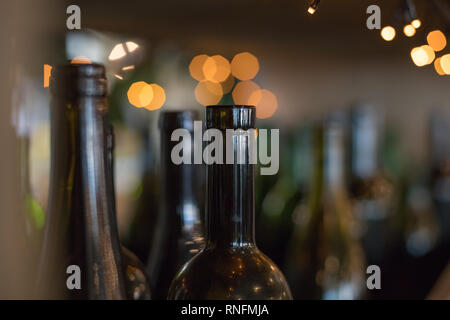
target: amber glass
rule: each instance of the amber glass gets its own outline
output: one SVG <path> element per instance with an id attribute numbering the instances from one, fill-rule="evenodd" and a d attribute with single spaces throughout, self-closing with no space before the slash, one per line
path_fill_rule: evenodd
<path id="1" fill-rule="evenodd" d="M 204 245 L 204 239 L 200 216 L 199 196 L 197 191 L 199 187 L 198 170 L 200 165 L 193 164 L 193 138 L 194 122 L 198 116 L 195 111 L 167 111 L 160 114 L 159 125 L 161 136 L 161 199 L 156 227 L 156 232 L 152 242 L 147 265 L 148 274 L 151 276 L 152 294 L 153 299 L 166 299 L 170 284 L 176 273 L 181 267 L 185 263 L 202 249 Z M 191 154 L 190 163 L 174 164 L 171 159 L 172 148 L 181 143 L 184 147 L 183 151 Z M 177 129 L 189 133 L 190 138 L 181 142 L 171 140 L 172 132 Z"/>
<path id="2" fill-rule="evenodd" d="M 120 244 L 114 219 L 114 207 L 109 178 L 105 141 L 105 116 L 108 110 L 106 95 L 107 85 L 104 66 L 96 64 L 66 64 L 52 69 L 51 84 L 52 99 L 51 108 L 51 172 L 48 211 L 46 217 L 43 242 L 38 270 L 37 293 L 39 298 L 68 299 L 126 299 L 128 290 Z M 71 287 L 75 282 L 70 276 L 76 276 L 69 266 L 79 266 L 81 285 L 79 289 Z"/>
<path id="3" fill-rule="evenodd" d="M 233 164 L 223 164 L 217 163 L 207 164 L 206 239 L 206 245 L 203 250 L 183 266 L 172 282 L 169 293 L 168 299 L 291 299 L 290 289 L 283 275 L 275 264 L 258 249 L 255 243 L 254 224 L 254 164 L 249 163 L 249 147 L 250 139 L 255 139 L 254 134 L 245 135 L 237 133 L 233 137 L 232 154 L 234 158 Z M 255 127 L 255 108 L 248 106 L 207 106 L 206 111 L 206 129 L 217 128 L 225 139 L 227 129 L 240 129 L 247 130 Z M 237 158 L 238 154 L 244 155 L 245 163 L 238 163 Z M 227 144 L 224 142 L 223 156 L 225 157 Z"/>
<path id="4" fill-rule="evenodd" d="M 295 221 L 296 225 L 288 256 L 287 275 L 292 287 L 295 299 L 359 299 L 364 297 L 365 291 L 365 261 L 363 251 L 358 241 L 352 207 L 347 192 L 344 177 L 344 132 L 340 117 L 336 115 L 326 121 L 324 127 L 320 126 L 314 129 L 314 170 L 309 194 Z"/>

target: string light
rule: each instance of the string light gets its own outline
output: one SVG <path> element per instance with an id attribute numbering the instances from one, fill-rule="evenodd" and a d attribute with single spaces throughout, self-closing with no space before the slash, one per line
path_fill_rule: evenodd
<path id="1" fill-rule="evenodd" d="M 440 65 L 442 69 L 445 73 L 445 74 L 450 75 L 450 54 L 445 54 L 447 55 L 442 56 L 440 60 Z"/>
<path id="2" fill-rule="evenodd" d="M 442 31 L 438 30 L 435 30 L 428 33 L 427 38 L 427 43 L 432 47 L 434 51 L 439 51 L 443 50 L 446 46 L 447 42 L 446 38 Z"/>
<path id="3" fill-rule="evenodd" d="M 435 55 L 434 51 L 431 47 L 427 45 L 422 46 L 411 49 L 411 57 L 413 61 L 416 66 L 421 67 L 432 63 L 435 57 Z"/>
<path id="4" fill-rule="evenodd" d="M 383 28 L 382 27 L 381 33 L 381 37 L 386 41 L 392 41 L 395 37 L 396 33 L 395 29 L 391 26 L 387 26 Z"/>
<path id="5" fill-rule="evenodd" d="M 411 23 L 412 26 L 416 29 L 420 28 L 420 27 L 422 23 L 420 19 L 416 18 L 417 19 L 414 19 Z"/>
<path id="6" fill-rule="evenodd" d="M 410 37 L 414 36 L 416 32 L 416 29 L 410 24 L 404 26 L 403 31 L 405 35 L 405 36 Z"/>
<path id="7" fill-rule="evenodd" d="M 313 14 L 317 11 L 320 1 L 321 0 L 312 0 L 307 10 L 309 14 Z"/>
<path id="8" fill-rule="evenodd" d="M 438 58 L 434 61 L 434 65 L 436 72 L 440 75 L 444 75 L 446 74 L 444 70 L 442 69 L 441 62 L 441 58 L 442 57 Z"/>

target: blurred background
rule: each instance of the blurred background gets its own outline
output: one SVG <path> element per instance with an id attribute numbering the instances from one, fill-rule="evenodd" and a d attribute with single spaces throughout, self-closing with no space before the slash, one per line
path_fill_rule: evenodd
<path id="1" fill-rule="evenodd" d="M 108 68 L 110 119 L 115 127 L 116 141 L 115 180 L 120 239 L 146 262 L 160 195 L 158 117 L 162 110 L 196 109 L 202 113 L 206 104 L 253 104 L 257 106 L 258 128 L 280 128 L 280 169 L 277 175 L 256 177 L 256 234 L 258 246 L 284 270 L 295 298 L 339 298 L 398 299 L 449 298 L 450 280 L 445 275 L 450 253 L 450 49 L 447 43 L 450 29 L 450 0 L 386 1 L 345 0 L 329 1 L 274 0 L 182 1 L 27 1 L 22 0 L 2 5 L 2 84 L 1 137 L 3 153 L 1 191 L 1 241 L 0 298 L 27 297 L 34 257 L 38 255 L 47 206 L 50 164 L 50 136 L 48 79 L 52 67 L 67 60 L 102 63 Z M 335 255 L 325 257 L 325 270 L 306 265 L 311 260 L 305 252 L 319 252 L 338 240 L 327 234 L 327 227 L 311 218 L 318 207 L 325 210 L 343 211 L 340 238 L 351 237 L 355 243 L 341 250 L 350 250 L 351 266 L 360 265 L 359 283 L 315 296 L 302 289 L 311 285 L 326 287 L 326 272 L 338 268 Z M 378 264 L 382 271 L 382 289 L 360 293 L 354 287 L 365 284 L 365 265 Z M 367 6 L 377 4 L 381 11 L 381 30 L 367 28 Z M 81 9 L 81 30 L 68 30 L 66 23 L 71 14 L 65 12 L 71 4 Z M 342 179 L 335 189 L 328 173 L 338 170 Z M 342 166 L 333 168 L 327 160 L 337 155 L 342 154 Z M 149 85 L 154 92 L 150 98 L 144 94 Z M 338 189 L 339 197 L 327 197 Z M 352 273 L 352 266 L 342 272 Z"/>

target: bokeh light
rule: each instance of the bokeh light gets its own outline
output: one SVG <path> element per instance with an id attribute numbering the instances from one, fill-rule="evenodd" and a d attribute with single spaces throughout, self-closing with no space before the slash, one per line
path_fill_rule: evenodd
<path id="1" fill-rule="evenodd" d="M 260 91 L 260 87 L 254 82 L 250 80 L 246 80 L 248 81 L 242 81 L 236 84 L 235 88 L 233 90 L 232 95 L 234 103 L 238 105 L 248 105 L 250 96 L 256 91 Z"/>
<path id="2" fill-rule="evenodd" d="M 447 55 L 442 56 L 440 60 L 440 64 L 442 69 L 445 73 L 445 74 L 450 75 L 450 54 L 445 54 Z"/>
<path id="3" fill-rule="evenodd" d="M 166 100 L 166 97 L 164 89 L 160 86 L 156 84 L 150 84 L 153 94 L 153 98 L 149 104 L 144 106 L 146 109 L 151 110 L 156 110 L 162 107 Z"/>
<path id="4" fill-rule="evenodd" d="M 268 90 L 262 89 L 264 90 L 258 90 L 253 92 L 249 99 L 249 105 L 256 105 L 256 117 L 260 119 L 270 118 L 276 111 L 278 107 L 278 104 L 276 96 Z"/>
<path id="5" fill-rule="evenodd" d="M 218 82 L 214 80 L 214 77 L 217 71 L 217 66 L 216 62 L 212 57 L 208 57 L 204 62 L 202 68 L 204 79 L 205 80 L 216 82 Z"/>
<path id="6" fill-rule="evenodd" d="M 150 85 L 143 81 L 137 81 L 139 82 L 134 82 L 130 87 L 127 93 L 127 96 L 130 103 L 131 104 L 136 107 L 141 108 L 150 104 L 153 98 L 153 89 Z"/>
<path id="7" fill-rule="evenodd" d="M 386 41 L 392 41 L 395 37 L 396 33 L 395 29 L 391 26 L 387 26 L 383 28 L 382 27 L 381 33 L 381 37 Z"/>
<path id="8" fill-rule="evenodd" d="M 222 87 L 220 83 L 209 81 L 200 81 L 197 85 L 195 89 L 195 97 L 198 103 L 204 106 L 217 104 L 222 99 L 223 93 Z"/>
<path id="9" fill-rule="evenodd" d="M 92 63 L 90 59 L 84 56 L 76 56 L 78 57 L 74 57 L 71 61 L 72 64 L 90 64 Z"/>
<path id="10" fill-rule="evenodd" d="M 417 66 L 421 67 L 432 63 L 435 57 L 435 53 L 431 47 L 427 45 L 423 45 L 423 46 L 413 48 L 411 51 L 411 57 L 414 63 Z"/>
<path id="11" fill-rule="evenodd" d="M 124 57 L 126 54 L 124 47 L 122 43 L 118 43 L 120 44 L 115 45 L 110 54 L 108 58 L 111 61 L 117 60 Z"/>
<path id="12" fill-rule="evenodd" d="M 436 71 L 439 75 L 444 75 L 446 74 L 444 70 L 442 69 L 441 62 L 441 58 L 436 58 L 434 62 L 434 66 Z"/>
<path id="13" fill-rule="evenodd" d="M 194 57 L 191 61 L 189 66 L 189 70 L 192 78 L 193 78 L 198 81 L 202 81 L 205 80 L 205 76 L 203 70 L 203 68 L 204 64 L 209 57 L 205 54 L 201 54 Z"/>
<path id="14" fill-rule="evenodd" d="M 44 77 L 43 81 L 44 87 L 49 87 L 49 81 L 51 74 L 52 66 L 47 64 L 44 64 Z"/>
<path id="15" fill-rule="evenodd" d="M 227 59 L 220 55 L 216 55 L 211 57 L 215 63 L 216 67 L 216 71 L 211 80 L 211 81 L 220 82 L 224 82 L 229 76 L 231 72 L 231 68 L 230 63 Z"/>
<path id="16" fill-rule="evenodd" d="M 443 50 L 446 46 L 447 42 L 446 38 L 442 31 L 438 30 L 435 30 L 428 33 L 427 38 L 427 42 L 430 47 L 435 51 L 439 51 Z"/>
<path id="17" fill-rule="evenodd" d="M 405 36 L 410 37 L 414 36 L 416 32 L 416 29 L 411 25 L 409 24 L 404 26 L 403 31 L 405 35 Z"/>
<path id="18" fill-rule="evenodd" d="M 259 71 L 259 64 L 258 60 L 255 56 L 248 52 L 243 52 L 235 55 L 231 62 L 231 71 L 232 75 L 238 79 L 243 81 L 253 79 Z"/>
<path id="19" fill-rule="evenodd" d="M 414 19 L 411 23 L 412 26 L 416 29 L 418 29 L 421 25 L 422 23 L 420 19 Z"/>
<path id="20" fill-rule="evenodd" d="M 139 46 L 135 43 L 131 41 L 127 41 L 129 42 L 126 42 L 126 46 L 128 50 L 130 53 L 136 50 Z"/>

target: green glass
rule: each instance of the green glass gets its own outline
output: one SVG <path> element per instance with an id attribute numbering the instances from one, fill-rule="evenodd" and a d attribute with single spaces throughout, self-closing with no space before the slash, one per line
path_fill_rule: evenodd
<path id="1" fill-rule="evenodd" d="M 254 164 L 249 163 L 249 146 L 253 138 L 253 144 L 255 137 L 250 131 L 245 134 L 239 132 L 233 136 L 233 147 L 229 146 L 222 149 L 225 158 L 227 148 L 231 148 L 233 159 L 233 164 L 224 164 L 213 162 L 207 165 L 206 236 L 206 244 L 203 250 L 183 266 L 172 282 L 169 292 L 168 298 L 189 300 L 194 299 L 292 299 L 290 289 L 283 275 L 275 264 L 257 248 L 255 243 L 254 224 Z M 219 130 L 225 139 L 227 129 L 238 129 L 247 130 L 255 127 L 255 108 L 248 106 L 207 106 L 206 111 L 206 129 L 213 128 Z M 238 163 L 238 155 L 245 157 L 245 162 Z M 223 147 L 228 144 L 224 142 Z M 220 153 L 220 149 L 215 151 Z"/>

